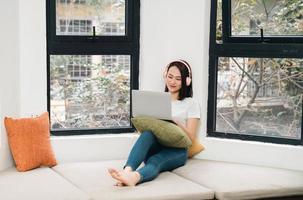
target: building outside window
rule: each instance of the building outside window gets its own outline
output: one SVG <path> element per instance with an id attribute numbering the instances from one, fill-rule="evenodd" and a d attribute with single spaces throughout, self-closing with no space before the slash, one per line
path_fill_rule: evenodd
<path id="1" fill-rule="evenodd" d="M 86 56 L 74 55 L 76 56 L 71 56 L 67 59 L 69 63 L 67 65 L 67 78 L 71 79 L 72 80 L 81 81 L 85 79 L 91 78 L 92 72 L 92 67 L 91 69 L 92 63 L 92 56 Z"/>
<path id="2" fill-rule="evenodd" d="M 92 21 L 90 20 L 80 19 L 61 19 L 59 20 L 58 33 L 61 35 L 91 35 L 93 30 L 92 25 Z"/>
<path id="3" fill-rule="evenodd" d="M 123 23 L 107 22 L 103 22 L 101 26 L 101 32 L 105 35 L 119 35 L 124 34 L 124 25 Z"/>

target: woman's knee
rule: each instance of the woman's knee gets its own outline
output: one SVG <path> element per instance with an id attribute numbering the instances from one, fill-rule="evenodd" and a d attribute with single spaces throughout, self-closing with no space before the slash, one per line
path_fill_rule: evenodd
<path id="1" fill-rule="evenodd" d="M 169 171 L 173 170 L 177 168 L 185 165 L 187 160 L 187 152 L 185 148 L 184 150 L 178 149 L 171 155 L 169 157 L 166 161 L 162 163 L 161 167 L 161 171 Z"/>
<path id="2" fill-rule="evenodd" d="M 178 167 L 180 167 L 186 164 L 188 156 L 187 151 L 186 149 L 180 149 L 178 153 L 179 153 L 179 157 L 178 155 L 176 159 L 174 160 L 176 161 L 173 161 L 175 164 L 176 169 Z"/>
<path id="3" fill-rule="evenodd" d="M 154 134 L 152 133 L 154 132 L 148 131 L 143 131 L 140 136 L 141 137 L 148 138 L 146 139 L 152 140 L 156 140 L 156 138 Z"/>

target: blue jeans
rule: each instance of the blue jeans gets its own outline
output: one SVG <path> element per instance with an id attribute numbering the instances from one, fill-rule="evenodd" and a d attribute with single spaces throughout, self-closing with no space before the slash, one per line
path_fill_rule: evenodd
<path id="1" fill-rule="evenodd" d="M 187 149 L 183 148 L 173 148 L 164 146 L 159 143 L 153 133 L 149 131 L 144 131 L 140 136 L 134 145 L 130 153 L 127 161 L 124 167 L 128 166 L 135 170 L 139 173 L 141 177 L 139 183 L 150 181 L 154 179 L 158 176 L 160 172 L 173 170 L 181 166 L 185 165 L 187 158 Z M 138 169 L 138 168 L 143 161 L 145 164 L 142 168 Z"/>

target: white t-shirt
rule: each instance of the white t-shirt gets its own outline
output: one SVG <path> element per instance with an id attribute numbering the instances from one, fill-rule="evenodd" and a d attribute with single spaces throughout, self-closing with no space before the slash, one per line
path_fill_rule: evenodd
<path id="1" fill-rule="evenodd" d="M 186 125 L 187 119 L 190 118 L 199 118 L 200 120 L 200 107 L 198 102 L 192 98 L 190 97 L 188 97 L 182 100 L 178 100 L 172 101 L 172 117 L 178 120 L 184 125 Z"/>

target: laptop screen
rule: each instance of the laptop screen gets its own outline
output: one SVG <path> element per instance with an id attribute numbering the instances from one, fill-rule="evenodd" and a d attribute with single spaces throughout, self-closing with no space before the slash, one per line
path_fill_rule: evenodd
<path id="1" fill-rule="evenodd" d="M 132 113 L 133 117 L 142 116 L 147 116 L 157 118 L 159 119 L 170 120 L 172 119 L 171 108 L 171 98 L 170 93 L 166 92 L 149 91 L 137 90 L 132 90 Z"/>

